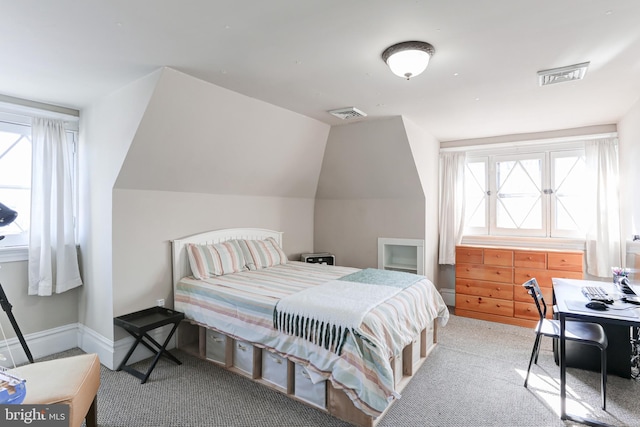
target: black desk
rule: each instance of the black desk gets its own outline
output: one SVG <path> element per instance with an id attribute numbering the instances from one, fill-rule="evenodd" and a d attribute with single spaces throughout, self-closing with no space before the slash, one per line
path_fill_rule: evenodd
<path id="1" fill-rule="evenodd" d="M 587 301 L 580 291 L 583 286 L 600 286 L 615 298 L 619 293 L 612 283 L 592 281 L 553 278 L 554 301 L 560 324 L 559 358 L 560 372 L 561 419 L 566 420 L 571 420 L 589 425 L 602 425 L 598 421 L 588 420 L 575 416 L 566 413 L 566 351 L 565 328 L 567 318 L 600 323 L 601 324 L 616 325 L 628 327 L 640 326 L 640 306 L 624 303 L 618 300 L 605 311 L 600 311 L 588 309 L 584 305 Z M 639 289 L 635 286 L 634 290 L 638 293 Z"/>
<path id="2" fill-rule="evenodd" d="M 142 385 L 146 382 L 161 356 L 165 356 L 179 365 L 182 364 L 178 359 L 166 351 L 166 347 L 171 339 L 179 324 L 184 318 L 184 314 L 164 307 L 153 307 L 144 310 L 114 318 L 114 324 L 123 328 L 136 339 L 136 340 L 120 364 L 117 370 L 124 370 L 140 379 Z M 136 347 L 141 343 L 156 355 L 146 373 L 143 373 L 127 365 L 126 364 Z M 147 334 L 150 331 L 169 324 L 173 324 L 171 331 L 162 345 Z"/>

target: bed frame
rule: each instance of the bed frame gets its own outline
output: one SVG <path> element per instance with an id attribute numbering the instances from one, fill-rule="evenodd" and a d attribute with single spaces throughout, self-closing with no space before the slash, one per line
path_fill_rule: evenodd
<path id="1" fill-rule="evenodd" d="M 295 385 L 296 372 L 294 362 L 286 361 L 286 377 L 283 385 L 277 385 L 262 376 L 263 358 L 273 353 L 253 345 L 252 358 L 252 368 L 234 366 L 234 339 L 206 326 L 190 320 L 184 320 L 178 328 L 176 344 L 179 349 L 231 371 L 249 378 L 256 382 L 282 393 L 293 399 L 319 409 L 347 422 L 364 427 L 375 427 L 389 409 L 391 404 L 380 417 L 374 418 L 360 411 L 342 390 L 334 388 L 330 381 L 326 381 L 318 393 L 324 393 L 320 400 L 326 403 L 320 407 L 314 399 L 310 400 L 299 394 Z M 234 228 L 207 232 L 172 241 L 173 281 L 174 292 L 179 279 L 191 275 L 186 248 L 189 243 L 201 244 L 216 243 L 234 239 L 247 239 L 262 240 L 272 236 L 282 248 L 282 232 L 264 229 L 250 228 Z M 393 367 L 397 393 L 403 390 L 438 342 L 435 320 L 416 337 L 402 352 L 402 356 L 390 361 Z M 207 357 L 207 340 L 210 333 L 221 335 L 226 341 L 226 353 L 221 360 L 213 360 Z"/>

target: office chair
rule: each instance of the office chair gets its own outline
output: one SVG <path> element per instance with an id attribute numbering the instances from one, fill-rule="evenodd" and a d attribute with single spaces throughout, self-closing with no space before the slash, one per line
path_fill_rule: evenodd
<path id="1" fill-rule="evenodd" d="M 600 349 L 601 357 L 601 396 L 602 400 L 601 405 L 603 410 L 606 410 L 606 392 L 607 370 L 606 350 L 608 343 L 606 335 L 602 326 L 596 323 L 567 320 L 565 326 L 565 339 L 595 346 Z M 533 298 L 539 313 L 540 319 L 536 327 L 536 336 L 523 387 L 527 387 L 528 379 L 531 367 L 533 362 L 537 364 L 541 340 L 542 335 L 558 339 L 560 338 L 560 324 L 559 320 L 546 319 L 547 309 L 546 304 L 536 279 L 533 278 L 523 284 L 523 286 Z"/>

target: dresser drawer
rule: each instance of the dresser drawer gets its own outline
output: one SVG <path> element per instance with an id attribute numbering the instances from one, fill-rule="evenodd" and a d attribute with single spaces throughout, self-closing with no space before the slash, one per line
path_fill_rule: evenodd
<path id="1" fill-rule="evenodd" d="M 521 267 L 539 269 L 546 269 L 547 263 L 547 254 L 543 252 L 519 251 L 515 251 L 514 256 L 514 267 Z"/>
<path id="2" fill-rule="evenodd" d="M 529 295 L 527 290 L 523 286 L 519 285 L 514 285 L 513 293 L 513 297 L 514 301 L 518 301 L 525 302 L 533 304 L 533 298 Z M 548 307 L 550 307 L 553 303 L 553 289 L 550 287 L 540 287 L 541 291 Z"/>
<path id="3" fill-rule="evenodd" d="M 470 247 L 458 246 L 456 249 L 456 264 L 460 263 L 481 264 L 483 263 L 483 249 Z"/>
<path id="4" fill-rule="evenodd" d="M 513 266 L 513 251 L 509 250 L 495 249 L 484 249 L 484 259 L 483 263 L 486 265 L 505 266 L 509 267 Z"/>
<path id="5" fill-rule="evenodd" d="M 552 278 L 581 279 L 583 278 L 582 272 L 564 271 L 542 270 L 528 269 L 516 268 L 515 273 L 514 282 L 517 284 L 522 284 L 532 278 L 536 278 L 540 287 L 552 287 Z"/>
<path id="6" fill-rule="evenodd" d="M 477 297 L 462 295 L 456 295 L 456 308 L 473 311 L 493 314 L 512 317 L 513 315 L 513 301 L 504 300 L 484 297 Z"/>
<path id="7" fill-rule="evenodd" d="M 507 267 L 472 264 L 456 264 L 456 277 L 462 278 L 505 283 L 513 283 L 513 268 Z"/>
<path id="8" fill-rule="evenodd" d="M 456 294 L 463 294 L 475 296 L 491 297 L 501 299 L 513 299 L 513 285 L 504 283 L 500 283 L 486 282 L 469 279 L 456 279 Z"/>
<path id="9" fill-rule="evenodd" d="M 548 257 L 548 268 L 552 270 L 556 270 L 573 271 L 583 273 L 583 253 L 553 252 L 549 252 Z"/>
<path id="10" fill-rule="evenodd" d="M 514 302 L 514 317 L 529 319 L 534 320 L 539 320 L 540 316 L 537 308 L 534 303 Z M 551 309 L 548 305 L 547 312 L 547 318 L 552 318 L 553 314 Z"/>

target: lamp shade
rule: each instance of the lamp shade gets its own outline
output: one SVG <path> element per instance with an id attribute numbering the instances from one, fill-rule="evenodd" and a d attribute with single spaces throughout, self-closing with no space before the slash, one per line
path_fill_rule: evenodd
<path id="1" fill-rule="evenodd" d="M 0 227 L 6 226 L 13 222 L 16 218 L 17 216 L 17 212 L 0 203 Z"/>
<path id="2" fill-rule="evenodd" d="M 386 49 L 382 54 L 382 58 L 389 67 L 393 73 L 400 77 L 406 78 L 407 80 L 420 74 L 426 69 L 430 60 L 431 56 L 435 53 L 435 49 L 429 43 L 416 41 L 409 41 L 396 44 Z"/>

